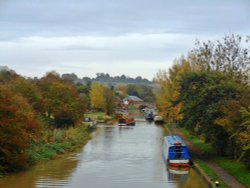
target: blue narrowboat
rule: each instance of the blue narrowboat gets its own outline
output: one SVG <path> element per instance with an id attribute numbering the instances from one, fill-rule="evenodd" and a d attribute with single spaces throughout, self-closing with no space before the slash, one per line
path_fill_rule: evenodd
<path id="1" fill-rule="evenodd" d="M 163 154 L 165 159 L 169 164 L 171 166 L 181 166 L 185 167 L 189 166 L 190 158 L 188 150 L 185 143 L 184 142 L 179 136 L 166 136 L 165 138 L 164 136 L 163 150 Z"/>

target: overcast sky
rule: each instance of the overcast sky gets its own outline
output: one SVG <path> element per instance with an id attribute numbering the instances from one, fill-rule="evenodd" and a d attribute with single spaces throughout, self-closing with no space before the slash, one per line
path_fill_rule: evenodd
<path id="1" fill-rule="evenodd" d="M 250 34 L 250 0 L 211 0 L 207 1 L 199 0 L 0 0 L 0 65 L 8 67 L 25 76 L 41 76 L 49 71 L 54 70 L 61 74 L 75 72 L 79 77 L 88 76 L 92 77 L 98 72 L 104 72 L 114 76 L 123 74 L 133 77 L 140 75 L 151 80 L 159 69 L 168 69 L 172 64 L 173 60 L 192 49 L 196 40 L 220 39 L 226 34 L 239 34 L 243 36 Z"/>

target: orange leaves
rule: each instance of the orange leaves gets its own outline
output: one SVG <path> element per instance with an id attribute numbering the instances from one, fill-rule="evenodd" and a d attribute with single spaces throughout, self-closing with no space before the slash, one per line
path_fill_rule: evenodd
<path id="1" fill-rule="evenodd" d="M 43 99 L 43 103 L 42 105 L 44 110 L 44 114 L 47 114 L 48 118 L 53 117 L 56 127 L 66 127 L 75 125 L 83 119 L 83 114 L 85 110 L 86 106 L 83 99 L 80 96 L 75 85 L 66 82 L 61 79 L 57 75 L 49 73 L 49 74 L 41 79 L 38 83 L 40 89 L 42 94 Z"/>
<path id="2" fill-rule="evenodd" d="M 43 126 L 44 129 L 48 129 L 54 126 L 60 127 L 71 126 L 81 122 L 83 118 L 83 114 L 86 109 L 86 105 L 84 104 L 84 100 L 78 93 L 75 85 L 65 82 L 56 73 L 51 73 L 39 80 L 26 79 L 14 73 L 0 72 L 0 166 L 6 171 L 14 171 L 26 166 L 28 163 L 27 150 L 30 146 L 30 142 L 38 140 L 43 133 L 40 127 L 41 121 L 38 120 L 38 117 L 43 120 L 43 124 L 48 126 Z"/>
<path id="3" fill-rule="evenodd" d="M 0 162 L 1 166 L 5 166 L 6 169 L 11 170 L 15 169 L 17 167 L 25 166 L 27 163 L 27 158 L 24 151 L 25 151 L 29 144 L 29 142 L 32 136 L 30 132 L 31 127 L 34 133 L 38 124 L 34 113 L 31 107 L 27 102 L 25 98 L 24 98 L 19 94 L 13 91 L 13 90 L 10 86 L 6 84 L 7 85 L 0 85 L 0 138 L 1 148 L 0 152 L 1 156 Z"/>

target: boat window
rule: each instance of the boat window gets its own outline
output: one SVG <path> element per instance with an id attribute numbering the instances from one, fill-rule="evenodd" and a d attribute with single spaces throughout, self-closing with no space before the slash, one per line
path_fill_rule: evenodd
<path id="1" fill-rule="evenodd" d="M 181 158 L 181 153 L 182 155 L 181 150 L 181 146 L 174 146 L 175 159 L 177 159 Z"/>

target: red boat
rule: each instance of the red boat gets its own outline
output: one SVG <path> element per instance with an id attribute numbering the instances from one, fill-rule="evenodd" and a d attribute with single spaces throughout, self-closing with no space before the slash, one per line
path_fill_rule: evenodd
<path id="1" fill-rule="evenodd" d="M 117 125 L 122 126 L 135 126 L 135 119 L 133 118 L 121 118 L 119 119 L 118 120 L 118 121 L 119 124 Z"/>

